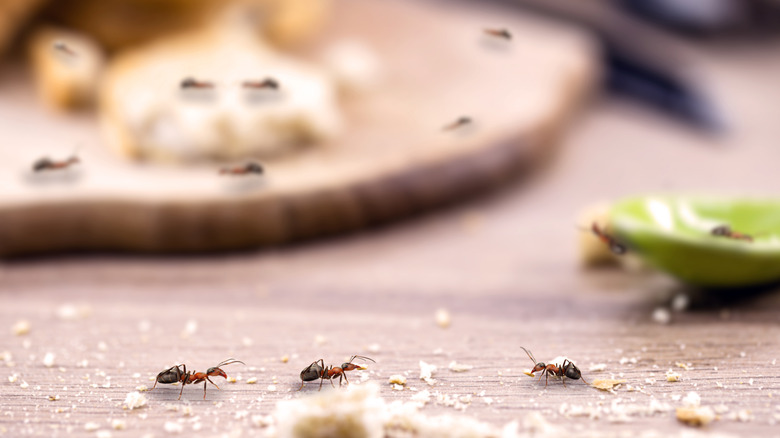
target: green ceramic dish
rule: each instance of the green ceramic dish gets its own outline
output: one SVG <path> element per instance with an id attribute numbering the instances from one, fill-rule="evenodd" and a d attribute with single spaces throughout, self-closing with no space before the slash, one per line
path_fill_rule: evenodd
<path id="1" fill-rule="evenodd" d="M 672 196 L 646 196 L 623 200 L 615 204 L 610 212 L 609 230 L 632 251 L 654 266 L 688 283 L 699 286 L 719 288 L 750 286 L 780 281 L 780 200 L 724 199 Z M 734 231 L 753 236 L 753 242 L 711 234 L 713 229 L 727 224 Z"/>

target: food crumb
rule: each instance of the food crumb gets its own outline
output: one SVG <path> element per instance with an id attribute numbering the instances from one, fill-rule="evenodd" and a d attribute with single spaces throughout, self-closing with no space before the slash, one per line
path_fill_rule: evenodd
<path id="1" fill-rule="evenodd" d="M 58 401 L 60 398 L 60 396 L 58 395 L 49 395 L 48 398 L 49 401 Z"/>
<path id="2" fill-rule="evenodd" d="M 672 318 L 671 312 L 667 309 L 663 307 L 658 307 L 653 311 L 652 316 L 653 321 L 659 324 L 663 324 L 665 325 L 670 323 Z"/>
<path id="3" fill-rule="evenodd" d="M 281 360 L 282 363 L 288 363 L 289 361 L 289 356 L 287 355 L 283 355 L 280 360 Z"/>
<path id="4" fill-rule="evenodd" d="M 257 377 L 252 377 L 248 379 L 247 379 L 246 383 L 249 384 L 253 384 L 257 383 L 258 380 Z"/>
<path id="5" fill-rule="evenodd" d="M 180 424 L 175 422 L 166 421 L 164 425 L 164 430 L 169 433 L 173 434 L 177 434 L 182 432 L 184 427 Z"/>
<path id="6" fill-rule="evenodd" d="M 626 383 L 626 380 L 608 379 L 600 379 L 593 381 L 591 386 L 604 391 L 612 391 L 614 388 L 623 383 Z"/>
<path id="7" fill-rule="evenodd" d="M 448 366 L 449 370 L 455 372 L 465 372 L 470 370 L 473 369 L 473 365 L 460 364 L 455 361 L 452 361 Z"/>
<path id="8" fill-rule="evenodd" d="M 686 364 L 687 363 L 677 362 L 674 364 L 678 367 L 683 369 L 687 371 L 692 370 L 693 368 L 690 363 Z"/>
<path id="9" fill-rule="evenodd" d="M 591 372 L 595 372 L 604 371 L 607 369 L 607 365 L 604 363 L 599 363 L 597 364 L 591 364 L 589 368 L 590 373 Z"/>
<path id="10" fill-rule="evenodd" d="M 184 328 L 180 334 L 181 338 L 186 339 L 192 336 L 196 332 L 198 328 L 198 324 L 196 320 L 192 319 L 191 319 L 186 322 L 186 323 Z"/>
<path id="11" fill-rule="evenodd" d="M 147 404 L 147 400 L 145 396 L 139 392 L 131 392 L 126 395 L 124 403 L 124 407 L 131 410 L 139 408 L 144 406 Z"/>
<path id="12" fill-rule="evenodd" d="M 31 325 L 29 321 L 24 319 L 16 322 L 11 328 L 14 335 L 19 336 L 28 335 L 31 330 Z"/>
<path id="13" fill-rule="evenodd" d="M 96 437 L 99 438 L 111 438 L 112 436 L 111 432 L 107 430 L 99 430 L 98 432 L 97 430 Z"/>
<path id="14" fill-rule="evenodd" d="M 666 380 L 669 382 L 677 382 L 680 380 L 681 376 L 680 374 L 675 372 L 671 369 L 669 369 L 666 373 Z"/>
<path id="15" fill-rule="evenodd" d="M 381 348 L 379 344 L 375 343 L 368 346 L 367 349 L 370 353 L 375 353 L 373 354 L 379 353 Z"/>
<path id="16" fill-rule="evenodd" d="M 55 363 L 55 357 L 54 353 L 48 352 L 44 357 L 43 362 L 44 366 L 48 367 L 49 368 L 53 367 Z"/>
<path id="17" fill-rule="evenodd" d="M 421 370 L 420 375 L 420 379 L 424 381 L 431 386 L 435 384 L 436 380 L 432 378 L 433 374 L 437 369 L 436 365 L 429 364 L 421 360 L 420 359 L 419 364 Z"/>
<path id="18" fill-rule="evenodd" d="M 268 385 L 267 390 L 273 392 L 274 390 L 275 392 L 277 388 L 276 385 L 270 384 L 272 385 Z"/>
<path id="19" fill-rule="evenodd" d="M 126 429 L 126 422 L 123 420 L 118 419 L 114 419 L 111 424 L 113 429 L 118 430 L 122 430 Z"/>
<path id="20" fill-rule="evenodd" d="M 89 422 L 85 424 L 84 427 L 86 431 L 91 432 L 98 430 L 100 426 L 97 423 L 93 422 Z"/>
<path id="21" fill-rule="evenodd" d="M 698 427 L 705 426 L 715 419 L 715 414 L 711 407 L 692 406 L 694 407 L 678 407 L 676 410 L 676 416 L 679 421 L 688 425 Z"/>
<path id="22" fill-rule="evenodd" d="M 321 346 L 327 343 L 327 339 L 324 335 L 318 334 L 317 336 L 316 334 L 314 341 L 316 345 Z"/>
<path id="23" fill-rule="evenodd" d="M 531 369 L 526 369 L 522 371 L 523 373 L 524 374 L 530 377 L 535 377 Z M 501 375 L 500 371 L 499 374 L 500 375 Z"/>
<path id="24" fill-rule="evenodd" d="M 148 391 L 148 387 L 145 385 L 140 385 L 136 387 L 136 390 L 139 392 L 143 392 Z"/>
<path id="25" fill-rule="evenodd" d="M 254 426 L 260 428 L 264 428 L 273 425 L 273 417 L 270 415 L 256 415 L 251 417 L 251 421 Z"/>
<path id="26" fill-rule="evenodd" d="M 442 328 L 448 328 L 451 324 L 451 316 L 448 310 L 441 308 L 436 311 L 435 316 L 435 320 L 438 326 Z"/>
<path id="27" fill-rule="evenodd" d="M 403 376 L 399 374 L 396 374 L 389 377 L 388 382 L 392 385 L 398 385 L 402 386 L 406 385 L 407 381 L 406 377 Z"/>

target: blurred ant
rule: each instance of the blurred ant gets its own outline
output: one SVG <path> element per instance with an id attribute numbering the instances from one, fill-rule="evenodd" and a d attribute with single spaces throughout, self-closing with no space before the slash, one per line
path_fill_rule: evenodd
<path id="1" fill-rule="evenodd" d="M 74 51 L 62 41 L 56 41 L 52 44 L 52 48 L 56 51 L 63 53 L 69 56 L 76 57 L 77 57 L 77 53 Z"/>
<path id="2" fill-rule="evenodd" d="M 219 174 L 222 175 L 226 174 L 235 175 L 259 174 L 263 174 L 264 170 L 262 166 L 258 163 L 254 162 L 249 162 L 247 164 L 230 168 L 224 168 L 220 169 Z"/>
<path id="3" fill-rule="evenodd" d="M 178 400 L 180 400 L 185 384 L 191 384 L 204 383 L 204 393 L 203 398 L 205 401 L 206 395 L 206 390 L 207 382 L 212 384 L 219 389 L 215 383 L 209 379 L 209 376 L 220 376 L 227 378 L 226 373 L 219 367 L 235 363 L 245 364 L 241 361 L 229 358 L 214 367 L 208 368 L 205 373 L 201 372 L 187 371 L 185 364 L 177 365 L 161 372 L 157 375 L 155 383 L 150 391 L 155 388 L 157 383 L 170 384 L 181 382 L 182 386 Z"/>
<path id="4" fill-rule="evenodd" d="M 242 82 L 242 87 L 246 88 L 257 89 L 268 89 L 279 90 L 279 82 L 272 78 L 266 78 L 261 81 L 246 81 Z"/>
<path id="5" fill-rule="evenodd" d="M 320 385 L 318 390 L 321 390 L 322 384 L 325 379 L 329 380 L 332 386 L 335 388 L 332 380 L 337 376 L 339 377 L 339 387 L 342 383 L 342 377 L 349 384 L 346 374 L 347 371 L 358 370 L 365 370 L 365 367 L 351 362 L 357 358 L 371 361 L 375 363 L 373 359 L 366 357 L 357 355 L 353 355 L 348 362 L 342 363 L 340 367 L 335 367 L 332 365 L 325 367 L 323 359 L 319 359 L 307 367 L 299 374 L 302 381 L 299 391 L 303 388 L 305 382 L 320 379 Z"/>
<path id="6" fill-rule="evenodd" d="M 549 365 L 542 362 L 538 362 L 533 356 L 531 352 L 521 346 L 535 365 L 531 372 L 531 374 L 538 371 L 543 371 L 539 378 L 540 381 L 543 374 L 545 377 L 545 388 L 547 385 L 549 376 L 551 375 L 555 377 L 561 378 L 565 388 L 565 378 L 568 378 L 576 380 L 581 379 L 587 384 L 588 384 L 582 376 L 580 370 L 568 358 L 562 357 L 556 357 Z"/>
<path id="7" fill-rule="evenodd" d="M 484 29 L 484 33 L 491 36 L 501 38 L 508 40 L 509 40 L 513 39 L 510 33 L 507 29 Z"/>
<path id="8" fill-rule="evenodd" d="M 443 127 L 443 130 L 447 131 L 456 129 L 462 126 L 468 125 L 468 124 L 472 123 L 472 119 L 466 116 L 462 116 L 458 118 L 458 119 L 451 123 Z"/>
<path id="9" fill-rule="evenodd" d="M 628 251 L 625 245 L 617 241 L 612 235 L 607 233 L 605 229 L 600 228 L 596 222 L 593 222 L 590 229 L 580 227 L 581 230 L 586 231 L 590 231 L 598 238 L 603 242 L 607 244 L 613 254 L 620 255 L 624 254 Z"/>
<path id="10" fill-rule="evenodd" d="M 214 88 L 214 83 L 206 81 L 199 81 L 192 77 L 187 77 L 181 81 L 180 86 L 183 89 L 193 88 L 200 89 L 210 89 Z"/>
<path id="11" fill-rule="evenodd" d="M 34 162 L 32 168 L 34 172 L 38 172 L 46 170 L 53 170 L 66 169 L 72 165 L 80 163 L 80 160 L 74 151 L 74 154 L 67 159 L 58 161 L 45 157 L 39 159 Z"/>
<path id="12" fill-rule="evenodd" d="M 733 231 L 729 225 L 723 225 L 715 227 L 711 230 L 711 234 L 715 236 L 721 236 L 729 238 L 736 240 L 741 240 L 749 242 L 753 242 L 753 236 L 739 232 Z"/>

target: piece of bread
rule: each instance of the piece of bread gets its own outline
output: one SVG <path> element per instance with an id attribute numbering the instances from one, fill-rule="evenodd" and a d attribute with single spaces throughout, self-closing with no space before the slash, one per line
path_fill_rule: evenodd
<path id="1" fill-rule="evenodd" d="M 94 100 L 100 76 L 104 66 L 104 55 L 99 46 L 89 37 L 72 31 L 50 27 L 43 27 L 34 31 L 28 41 L 27 47 L 32 66 L 39 95 L 47 106 L 57 109 L 68 109 L 90 105 Z"/>
<path id="2" fill-rule="evenodd" d="M 296 147 L 332 137 L 339 132 L 341 119 L 336 100 L 335 85 L 326 72 L 302 62 L 279 54 L 259 40 L 251 29 L 223 23 L 207 30 L 169 37 L 119 55 L 109 65 L 100 94 L 100 114 L 111 147 L 123 155 L 133 158 L 172 162 L 205 159 L 235 159 L 249 156 L 264 157 L 278 155 Z M 279 88 L 250 89 L 241 85 L 245 81 L 261 81 L 272 78 Z M 182 82 L 189 78 L 207 83 L 212 87 L 204 89 L 182 87 Z"/>

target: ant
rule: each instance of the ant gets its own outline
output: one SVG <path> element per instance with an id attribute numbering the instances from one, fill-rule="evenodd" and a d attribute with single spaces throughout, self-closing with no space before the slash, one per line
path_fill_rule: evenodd
<path id="1" fill-rule="evenodd" d="M 279 90 L 279 82 L 272 78 L 266 78 L 261 81 L 246 81 L 242 82 L 242 87 L 246 88 L 257 89 L 266 89 Z"/>
<path id="2" fill-rule="evenodd" d="M 193 88 L 202 89 L 210 89 L 214 88 L 214 83 L 206 81 L 199 81 L 192 77 L 187 77 L 181 81 L 180 86 L 183 89 Z"/>
<path id="3" fill-rule="evenodd" d="M 235 363 L 239 363 L 246 364 L 241 361 L 229 358 L 214 367 L 208 368 L 205 373 L 201 372 L 187 371 L 185 364 L 176 365 L 168 369 L 161 372 L 157 375 L 155 383 L 150 391 L 155 388 L 157 383 L 170 384 L 181 382 L 182 386 L 178 400 L 180 400 L 183 392 L 184 385 L 191 384 L 204 383 L 204 393 L 203 398 L 205 401 L 206 395 L 206 382 L 210 383 L 219 388 L 214 382 L 209 379 L 209 376 L 220 376 L 227 378 L 226 373 L 219 367 Z"/>
<path id="4" fill-rule="evenodd" d="M 503 29 L 484 29 L 484 33 L 491 36 L 501 38 L 508 40 L 512 39 L 511 33 L 506 29 L 501 28 Z"/>
<path id="5" fill-rule="evenodd" d="M 542 362 L 537 362 L 530 351 L 521 346 L 535 365 L 531 372 L 531 374 L 538 371 L 543 371 L 539 378 L 540 380 L 543 374 L 545 377 L 545 388 L 547 385 L 549 376 L 551 375 L 555 377 L 561 378 L 565 388 L 565 378 L 568 378 L 576 380 L 581 379 L 587 384 L 588 384 L 582 376 L 580 371 L 573 362 L 564 357 L 556 357 L 549 365 Z"/>
<path id="6" fill-rule="evenodd" d="M 49 158 L 45 157 L 39 159 L 34 162 L 32 168 L 34 172 L 38 172 L 46 170 L 51 170 L 66 169 L 72 165 L 80 163 L 80 160 L 75 152 L 72 156 L 64 160 L 57 161 Z"/>
<path id="7" fill-rule="evenodd" d="M 458 118 L 458 119 L 451 123 L 443 127 L 443 130 L 447 131 L 456 129 L 458 128 L 472 123 L 472 119 L 466 116 L 462 116 Z"/>
<path id="8" fill-rule="evenodd" d="M 299 374 L 302 381 L 299 391 L 303 388 L 305 382 L 320 379 L 320 386 L 318 390 L 321 390 L 323 381 L 326 379 L 330 381 L 331 385 L 335 388 L 332 380 L 337 376 L 339 377 L 339 387 L 342 383 L 342 377 L 349 384 L 346 374 L 347 371 L 358 370 L 365 370 L 367 367 L 352 363 L 356 358 L 367 360 L 376 363 L 373 359 L 366 357 L 357 355 L 353 355 L 348 362 L 342 363 L 340 367 L 335 367 L 332 365 L 325 367 L 323 359 L 319 359 L 308 366 Z"/>
<path id="9" fill-rule="evenodd" d="M 600 228 L 596 222 L 593 222 L 590 229 L 581 227 L 579 228 L 585 231 L 590 231 L 598 238 L 603 242 L 608 245 L 613 254 L 620 255 L 624 254 L 628 251 L 625 245 L 617 241 L 612 235 L 607 233 L 605 229 Z"/>
<path id="10" fill-rule="evenodd" d="M 77 53 L 74 51 L 66 44 L 62 41 L 56 41 L 52 44 L 52 48 L 56 51 L 60 52 L 72 57 L 77 57 Z"/>
<path id="11" fill-rule="evenodd" d="M 249 162 L 247 164 L 230 168 L 224 168 L 220 169 L 219 174 L 221 175 L 228 174 L 233 175 L 262 174 L 264 171 L 263 167 L 258 163 L 254 162 Z"/>
<path id="12" fill-rule="evenodd" d="M 739 232 L 733 231 L 729 225 L 722 225 L 716 227 L 711 230 L 711 234 L 715 236 L 721 236 L 737 240 L 741 240 L 749 242 L 753 242 L 753 236 Z"/>

